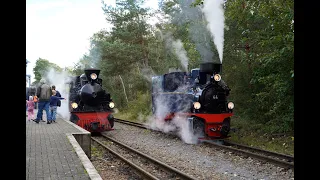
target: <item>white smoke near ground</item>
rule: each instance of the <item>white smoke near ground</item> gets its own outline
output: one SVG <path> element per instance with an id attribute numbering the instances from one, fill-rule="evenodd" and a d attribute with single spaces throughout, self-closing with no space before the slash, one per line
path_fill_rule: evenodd
<path id="1" fill-rule="evenodd" d="M 223 54 L 224 36 L 224 19 L 225 21 L 224 14 L 224 10 L 223 8 L 224 0 L 207 0 L 205 1 L 204 1 L 202 10 L 205 16 L 208 23 L 207 27 L 208 29 L 211 33 L 218 52 L 221 63 L 222 63 Z"/>
<path id="2" fill-rule="evenodd" d="M 170 113 L 168 102 L 165 98 L 157 98 L 155 99 L 154 100 L 155 106 L 156 108 L 154 116 L 150 116 L 147 121 L 146 123 L 150 128 L 155 130 L 159 130 L 166 133 L 176 130 L 176 127 L 171 125 L 171 124 L 164 121 L 166 115 Z"/>
<path id="3" fill-rule="evenodd" d="M 198 136 L 193 134 L 192 130 L 190 127 L 190 123 L 185 115 L 181 114 L 182 112 L 186 112 L 190 109 L 190 105 L 184 94 L 180 96 L 178 95 L 173 96 L 178 99 L 176 99 L 172 103 L 172 99 L 168 96 L 155 97 L 154 101 L 155 111 L 153 116 L 148 117 L 146 124 L 152 129 L 164 132 L 165 133 L 172 133 L 178 135 L 184 142 L 189 144 L 193 144 L 197 143 Z M 175 112 L 175 117 L 169 121 L 164 120 L 166 116 L 170 114 L 173 106 L 178 106 L 179 112 Z M 186 90 L 187 88 L 181 85 L 174 93 L 182 92 Z"/>
<path id="4" fill-rule="evenodd" d="M 198 136 L 193 134 L 192 130 L 190 128 L 190 122 L 188 121 L 186 116 L 176 116 L 172 119 L 172 123 L 176 126 L 178 127 L 178 134 L 181 139 L 186 143 L 191 144 L 196 144 L 198 141 Z"/>
<path id="5" fill-rule="evenodd" d="M 61 107 L 58 107 L 57 110 L 57 114 L 61 116 L 64 119 L 69 119 L 70 115 L 68 100 L 69 98 L 69 84 L 66 83 L 70 81 L 70 76 L 73 76 L 66 71 L 60 72 L 55 71 L 53 68 L 50 68 L 47 73 L 47 74 L 44 75 L 44 77 L 47 81 L 47 84 L 51 86 L 54 85 L 56 86 L 56 90 L 58 90 L 63 98 L 65 98 L 65 100 L 61 100 Z"/>

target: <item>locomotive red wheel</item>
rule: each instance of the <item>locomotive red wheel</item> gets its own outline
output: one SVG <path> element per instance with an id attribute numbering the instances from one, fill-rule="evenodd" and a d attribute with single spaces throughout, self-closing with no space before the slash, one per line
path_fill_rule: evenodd
<path id="1" fill-rule="evenodd" d="M 229 117 L 224 120 L 220 131 L 221 135 L 226 136 L 227 136 L 230 130 L 230 122 L 231 118 Z"/>
<path id="2" fill-rule="evenodd" d="M 206 136 L 205 135 L 205 124 L 203 120 L 195 117 L 193 119 L 193 133 L 194 135 L 198 135 L 202 137 Z"/>
<path id="3" fill-rule="evenodd" d="M 114 118 L 112 114 L 109 114 L 107 118 L 109 122 L 111 128 L 113 128 L 114 124 Z"/>

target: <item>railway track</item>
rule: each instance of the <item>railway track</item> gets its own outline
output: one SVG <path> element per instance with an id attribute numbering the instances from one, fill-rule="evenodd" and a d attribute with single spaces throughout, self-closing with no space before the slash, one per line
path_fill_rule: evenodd
<path id="1" fill-rule="evenodd" d="M 222 143 L 216 143 L 215 141 L 205 140 L 204 143 L 217 147 L 231 151 L 235 153 L 240 154 L 246 156 L 253 157 L 257 159 L 275 164 L 284 168 L 294 168 L 294 157 L 289 155 L 282 154 L 261 149 L 244 145 L 238 144 L 230 141 L 224 140 L 222 140 Z M 146 125 L 134 122 L 127 121 L 125 120 L 117 119 L 114 121 L 121 123 L 146 129 L 151 129 Z"/>
<path id="2" fill-rule="evenodd" d="M 114 117 L 115 121 L 116 122 L 117 122 L 130 125 L 138 127 L 145 129 L 149 129 L 149 127 L 148 126 L 143 124 L 130 121 L 123 120 L 115 118 Z"/>
<path id="3" fill-rule="evenodd" d="M 130 147 L 114 139 L 109 137 L 102 134 L 101 137 L 104 139 L 100 140 L 95 137 L 91 137 L 91 139 L 128 164 L 137 170 L 144 176 L 148 179 L 157 180 L 164 179 L 171 180 L 175 179 L 190 180 L 196 179 L 182 172 L 177 169 L 166 164 L 156 159 Z M 103 143 L 107 141 L 109 143 Z"/>
<path id="4" fill-rule="evenodd" d="M 223 140 L 223 144 L 219 144 L 214 142 L 206 141 L 205 142 L 205 143 L 231 151 L 237 153 L 243 154 L 244 156 L 248 156 L 252 157 L 268 162 L 275 164 L 284 168 L 294 168 L 294 157 L 292 156 L 287 155 L 269 151 L 264 150 L 257 148 L 252 147 L 231 142 L 229 141 Z"/>

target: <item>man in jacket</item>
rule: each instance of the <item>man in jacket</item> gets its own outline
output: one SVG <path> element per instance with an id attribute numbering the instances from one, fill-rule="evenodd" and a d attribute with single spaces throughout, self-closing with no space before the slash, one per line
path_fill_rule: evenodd
<path id="1" fill-rule="evenodd" d="M 52 90 L 50 86 L 48 85 L 44 79 L 41 79 L 40 82 L 40 84 L 37 89 L 37 97 L 39 98 L 38 103 L 38 110 L 37 117 L 34 121 L 38 124 L 43 114 L 43 110 L 47 111 L 46 112 L 47 120 L 47 124 L 51 124 L 50 112 L 49 111 L 50 98 L 52 94 Z"/>

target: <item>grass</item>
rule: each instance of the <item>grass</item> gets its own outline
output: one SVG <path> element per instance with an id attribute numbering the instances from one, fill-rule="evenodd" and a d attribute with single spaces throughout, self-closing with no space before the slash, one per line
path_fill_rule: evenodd
<path id="1" fill-rule="evenodd" d="M 98 157 L 102 158 L 100 157 L 103 157 L 103 152 L 100 151 L 102 150 L 100 150 L 95 146 L 92 145 L 91 148 L 91 152 L 92 156 Z"/>
<path id="2" fill-rule="evenodd" d="M 151 113 L 151 109 L 150 104 L 151 106 L 150 94 L 148 93 L 137 92 L 137 99 L 128 103 L 127 107 L 120 110 L 119 111 L 117 114 L 114 114 L 115 117 L 121 119 L 123 119 L 140 123 L 145 122 Z"/>
<path id="3" fill-rule="evenodd" d="M 263 124 L 254 124 L 250 123 L 244 119 L 242 119 L 234 117 L 233 119 L 232 117 L 232 122 L 231 126 L 237 129 L 237 131 L 235 132 L 231 132 L 230 135 L 231 136 L 230 140 L 237 143 L 255 147 L 284 154 L 293 155 L 294 155 L 294 138 L 295 137 L 290 134 L 272 134 L 267 132 L 263 130 Z"/>

